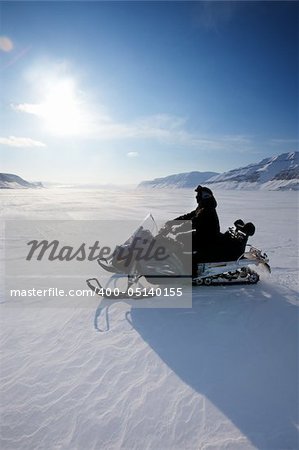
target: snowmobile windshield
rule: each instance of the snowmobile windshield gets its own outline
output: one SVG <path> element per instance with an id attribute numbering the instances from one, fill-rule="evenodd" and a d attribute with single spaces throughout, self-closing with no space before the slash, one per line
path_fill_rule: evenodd
<path id="1" fill-rule="evenodd" d="M 153 237 L 155 237 L 158 233 L 158 227 L 152 215 L 148 214 L 145 218 L 125 243 L 125 244 L 129 244 L 130 243 L 138 236 L 142 233 L 147 233 Z"/>
<path id="2" fill-rule="evenodd" d="M 158 233 L 158 227 L 152 215 L 153 214 L 148 214 L 143 221 L 142 220 L 141 227 L 144 229 L 142 230 L 148 231 L 154 236 L 156 236 Z"/>

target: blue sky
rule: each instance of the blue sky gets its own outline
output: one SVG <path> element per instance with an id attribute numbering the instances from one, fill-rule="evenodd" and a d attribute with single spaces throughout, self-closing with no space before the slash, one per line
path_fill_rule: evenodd
<path id="1" fill-rule="evenodd" d="M 0 139 L 1 172 L 16 173 L 30 180 L 49 180 L 67 183 L 137 183 L 142 180 L 192 170 L 223 171 L 242 166 L 274 154 L 298 149 L 298 3 L 293 2 L 93 2 L 0 2 L 0 80 L 1 84 Z"/>

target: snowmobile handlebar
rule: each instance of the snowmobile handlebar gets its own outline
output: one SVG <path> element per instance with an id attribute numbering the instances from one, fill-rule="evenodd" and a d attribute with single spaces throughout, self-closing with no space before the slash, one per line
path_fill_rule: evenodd
<path id="1" fill-rule="evenodd" d="M 164 225 L 159 231 L 158 233 L 159 235 L 164 237 L 168 235 L 168 234 L 172 232 L 172 227 L 168 225 Z"/>

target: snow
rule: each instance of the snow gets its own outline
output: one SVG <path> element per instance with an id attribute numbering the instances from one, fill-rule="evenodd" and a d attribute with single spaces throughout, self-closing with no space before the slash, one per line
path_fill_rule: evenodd
<path id="1" fill-rule="evenodd" d="M 0 356 L 1 449 L 157 449 L 161 450 L 202 449 L 298 449 L 298 194 L 294 191 L 220 191 L 215 191 L 223 231 L 239 217 L 255 223 L 257 230 L 250 242 L 268 253 L 273 272 L 271 277 L 263 275 L 259 284 L 252 286 L 206 287 L 194 288 L 192 309 L 148 309 L 132 308 L 125 302 L 112 303 L 93 297 L 83 306 L 57 307 L 41 307 L 38 302 L 29 307 L 12 307 L 7 305 L 2 282 Z M 7 190 L 0 192 L 3 219 L 70 219 L 74 220 L 115 219 L 141 219 L 150 211 L 156 219 L 171 218 L 194 208 L 194 190 L 142 191 L 48 189 L 44 190 Z M 108 325 L 108 332 L 98 331 Z"/>
<path id="2" fill-rule="evenodd" d="M 38 188 L 42 188 L 43 186 L 41 182 L 29 182 L 16 175 L 12 174 L 0 173 L 0 189 L 19 189 Z"/>
<path id="3" fill-rule="evenodd" d="M 140 188 L 193 188 L 199 184 L 205 183 L 209 179 L 213 176 L 219 175 L 215 172 L 202 172 L 194 171 L 192 172 L 176 174 L 161 178 L 158 178 L 151 180 L 141 182 L 138 186 Z"/>
<path id="4" fill-rule="evenodd" d="M 231 190 L 235 189 L 242 190 L 256 190 L 260 189 L 267 190 L 299 190 L 299 152 L 290 152 L 264 159 L 260 162 L 251 164 L 245 167 L 235 169 L 219 174 L 208 176 L 208 172 L 204 173 L 194 172 L 179 174 L 153 180 L 141 182 L 138 187 L 143 188 L 190 188 L 202 183 L 211 184 L 214 189 L 224 189 Z"/>
<path id="5" fill-rule="evenodd" d="M 282 153 L 280 155 L 264 159 L 260 162 L 243 167 L 238 169 L 234 169 L 210 178 L 207 183 L 217 183 L 217 188 L 228 189 L 267 189 L 271 190 L 290 189 L 298 189 L 299 181 L 299 174 L 298 170 L 299 164 L 299 152 Z M 290 178 L 288 178 L 288 174 L 292 174 Z"/>
<path id="6" fill-rule="evenodd" d="M 264 182 L 265 183 L 242 181 L 232 181 L 228 180 L 228 181 L 217 182 L 212 184 L 208 183 L 207 184 L 210 188 L 220 190 L 243 190 L 247 191 L 252 190 L 250 191 L 257 190 L 269 190 L 273 191 L 278 190 L 286 190 L 284 191 L 293 190 L 299 190 L 299 178 L 294 178 L 296 179 L 284 180 L 286 179 L 278 180 L 277 179 Z"/>

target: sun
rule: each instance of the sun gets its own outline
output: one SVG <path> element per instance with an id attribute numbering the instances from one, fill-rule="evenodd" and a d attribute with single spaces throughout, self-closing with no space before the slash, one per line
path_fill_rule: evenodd
<path id="1" fill-rule="evenodd" d="M 76 91 L 75 84 L 72 79 L 63 79 L 50 83 L 47 87 L 47 92 L 44 101 L 38 105 L 36 105 L 38 109 L 38 115 L 42 118 L 47 129 L 56 134 L 78 134 L 84 131 L 86 127 L 86 112 L 84 112 L 84 106 Z"/>
<path id="2" fill-rule="evenodd" d="M 32 98 L 33 102 L 15 104 L 11 104 L 12 109 L 19 112 L 34 115 L 39 121 L 39 129 L 49 135 L 65 137 L 76 137 L 89 138 L 95 135 L 99 127 L 99 120 L 106 123 L 110 120 L 104 113 L 99 115 L 98 105 L 94 104 L 94 97 L 89 89 L 83 91 L 79 85 L 79 81 L 75 74 L 69 72 L 67 64 L 62 64 L 54 66 L 49 65 L 44 67 L 39 64 L 29 70 L 25 75 L 30 84 L 29 94 Z"/>

